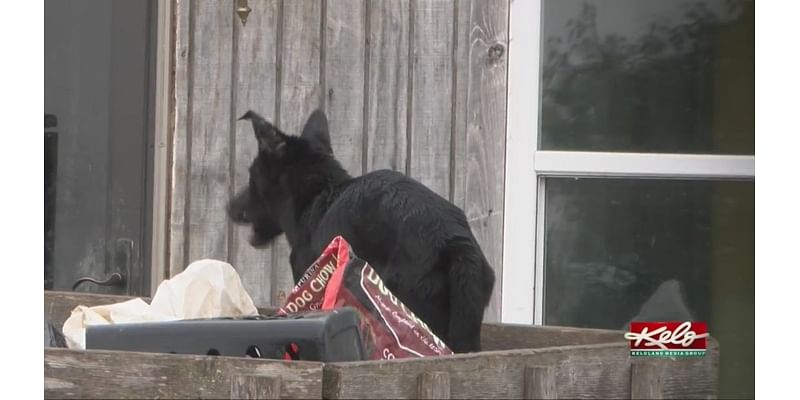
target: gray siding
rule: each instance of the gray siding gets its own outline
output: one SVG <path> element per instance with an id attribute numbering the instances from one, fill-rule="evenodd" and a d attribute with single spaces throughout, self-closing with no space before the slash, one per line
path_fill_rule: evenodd
<path id="1" fill-rule="evenodd" d="M 237 267 L 249 292 L 259 306 L 278 305 L 293 286 L 285 238 L 261 251 L 247 245 L 247 230 L 228 223 L 223 205 L 237 189 L 247 183 L 247 168 L 255 153 L 250 127 L 235 120 L 248 109 L 256 110 L 289 133 L 297 133 L 311 110 L 322 106 L 329 115 L 334 153 L 353 176 L 385 167 L 405 172 L 463 208 L 498 278 L 488 320 L 499 319 L 501 281 L 506 97 L 508 0 L 400 0 L 379 2 L 363 0 L 249 0 L 252 11 L 244 28 L 234 12 L 233 2 L 179 1 L 176 8 L 175 115 L 169 258 L 172 275 L 200 257 L 227 260 Z"/>

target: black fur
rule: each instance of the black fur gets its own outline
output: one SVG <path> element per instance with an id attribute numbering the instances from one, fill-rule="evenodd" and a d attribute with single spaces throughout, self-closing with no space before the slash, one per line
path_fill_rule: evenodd
<path id="1" fill-rule="evenodd" d="M 480 322 L 491 295 L 495 277 L 472 233 L 463 211 L 418 182 L 398 172 L 383 170 L 352 178 L 335 159 L 331 150 L 327 119 L 323 112 L 317 110 L 310 116 L 300 137 L 286 135 L 251 110 L 241 118 L 251 120 L 260 149 L 250 168 L 249 186 L 241 190 L 228 206 L 228 213 L 233 222 L 250 224 L 253 231 L 250 244 L 262 247 L 284 232 L 292 249 L 290 259 L 295 282 L 335 236 L 341 235 L 350 243 L 355 253 L 373 266 L 390 290 L 456 352 L 480 351 Z"/>

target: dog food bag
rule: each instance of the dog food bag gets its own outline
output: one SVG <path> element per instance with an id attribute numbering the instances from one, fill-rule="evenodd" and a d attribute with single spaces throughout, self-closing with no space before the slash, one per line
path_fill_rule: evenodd
<path id="1" fill-rule="evenodd" d="M 355 255 L 347 242 L 338 235 L 327 247 L 322 254 L 309 268 L 288 297 L 278 314 L 289 314 L 306 311 L 327 310 L 349 306 L 358 310 L 362 317 L 361 331 L 367 353 L 372 360 L 448 355 L 454 353 L 429 328 L 425 322 L 421 320 L 385 287 L 380 277 L 368 263 Z"/>

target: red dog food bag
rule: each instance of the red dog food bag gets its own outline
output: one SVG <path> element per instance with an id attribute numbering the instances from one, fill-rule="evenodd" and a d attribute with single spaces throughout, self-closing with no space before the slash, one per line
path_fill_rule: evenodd
<path id="1" fill-rule="evenodd" d="M 365 347 L 373 360 L 446 355 L 453 354 L 446 344 L 431 331 L 425 322 L 421 320 L 385 287 L 381 279 L 369 264 L 355 255 L 347 242 L 338 235 L 327 247 L 322 254 L 309 268 L 288 297 L 278 314 L 290 314 L 304 311 L 327 310 L 348 306 L 357 309 L 362 317 L 362 325 L 361 329 Z"/>

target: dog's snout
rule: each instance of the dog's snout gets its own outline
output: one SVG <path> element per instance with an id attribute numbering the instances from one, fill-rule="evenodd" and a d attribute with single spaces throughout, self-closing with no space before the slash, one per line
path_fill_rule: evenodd
<path id="1" fill-rule="evenodd" d="M 235 203 L 237 202 L 231 202 L 227 208 L 227 212 L 232 221 L 238 223 L 246 223 L 250 222 L 249 220 L 249 216 L 246 210 Z"/>
<path id="2" fill-rule="evenodd" d="M 238 223 L 253 223 L 251 213 L 248 213 L 249 197 L 247 189 L 243 189 L 235 196 L 229 200 L 227 207 L 227 212 L 232 221 Z"/>

